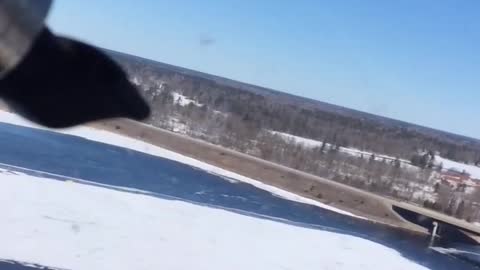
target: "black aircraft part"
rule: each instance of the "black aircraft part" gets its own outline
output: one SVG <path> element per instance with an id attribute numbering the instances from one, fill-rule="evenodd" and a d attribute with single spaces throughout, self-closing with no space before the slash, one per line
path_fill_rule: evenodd
<path id="1" fill-rule="evenodd" d="M 126 73 L 112 60 L 96 48 L 74 40 L 53 35 L 48 29 L 44 28 L 31 49 L 15 69 L 8 72 L 0 82 L 0 97 L 4 99 L 11 108 L 28 119 L 45 126 L 55 128 L 69 127 L 91 121 L 108 118 L 124 117 L 141 120 L 149 116 L 150 109 L 135 87 L 128 81 Z"/>

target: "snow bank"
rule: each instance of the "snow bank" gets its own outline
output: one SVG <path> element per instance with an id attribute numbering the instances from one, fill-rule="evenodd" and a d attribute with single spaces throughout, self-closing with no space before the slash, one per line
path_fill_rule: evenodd
<path id="1" fill-rule="evenodd" d="M 0 258 L 68 269 L 140 269 L 229 269 L 233 270 L 256 269 L 266 270 L 271 269 L 340 269 L 426 269 L 400 256 L 398 252 L 375 243 L 356 237 L 288 225 L 178 201 L 167 200 L 75 183 L 58 181 L 18 174 L 6 174 L 0 174 L 0 240 Z"/>
<path id="2" fill-rule="evenodd" d="M 101 130 L 94 129 L 89 127 L 76 127 L 70 129 L 58 130 L 58 132 L 83 137 L 92 140 L 123 147 L 169 159 L 201 169 L 217 175 L 230 178 L 235 180 L 252 184 L 256 187 L 270 192 L 280 197 L 290 200 L 309 204 L 342 214 L 360 218 L 362 218 L 351 213 L 319 202 L 263 183 L 257 180 L 252 179 L 197 160 L 144 142 L 117 134 Z M 37 128 L 41 127 L 22 118 L 12 113 L 0 111 L 0 121 L 13 124 Z"/>

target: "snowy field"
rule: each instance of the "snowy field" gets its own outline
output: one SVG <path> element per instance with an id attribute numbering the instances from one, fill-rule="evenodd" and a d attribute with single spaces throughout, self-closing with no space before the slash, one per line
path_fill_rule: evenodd
<path id="1" fill-rule="evenodd" d="M 270 133 L 277 135 L 281 138 L 287 142 L 291 141 L 297 144 L 301 145 L 306 148 L 310 148 L 321 147 L 323 143 L 322 141 L 315 140 L 302 137 L 286 133 L 275 131 L 270 131 Z M 362 156 L 366 159 L 370 158 L 372 152 L 363 151 L 355 148 L 340 147 L 339 151 L 346 154 L 357 157 L 362 157 Z M 375 155 L 375 160 L 381 161 L 384 159 L 391 160 L 395 160 L 395 157 L 380 154 L 376 153 L 372 153 Z M 330 148 L 332 145 L 326 142 L 326 147 Z M 409 162 L 406 160 L 400 160 L 403 162 Z"/>
<path id="2" fill-rule="evenodd" d="M 357 269 L 426 269 L 400 256 L 398 252 L 367 240 L 345 235 L 293 226 L 178 201 L 165 200 L 153 197 L 75 183 L 40 178 L 3 170 L 0 174 L 0 193 L 1 231 L 0 258 L 68 269 L 263 269 Z"/>
<path id="3" fill-rule="evenodd" d="M 342 214 L 362 218 L 351 213 L 298 195 L 266 184 L 261 182 L 223 169 L 177 153 L 141 141 L 117 134 L 106 131 L 94 129 L 89 127 L 75 127 L 75 128 L 59 130 L 61 133 L 79 136 L 88 139 L 104 143 L 123 147 L 153 155 L 172 160 L 204 170 L 216 175 L 227 177 L 229 181 L 234 180 L 251 184 L 258 188 L 268 191 L 280 197 L 294 201 L 313 205 Z M 43 128 L 22 118 L 18 115 L 0 110 L 0 122 L 9 123 L 28 127 Z"/>
<path id="4" fill-rule="evenodd" d="M 464 171 L 470 173 L 472 178 L 480 179 L 480 167 L 475 166 L 454 161 L 444 158 L 436 154 L 435 159 L 435 163 L 438 165 L 442 163 L 443 169 L 453 169 L 461 172 Z M 270 131 L 270 133 L 277 135 L 281 138 L 287 142 L 293 142 L 307 148 L 321 147 L 322 141 L 315 140 L 297 136 L 291 134 L 275 131 Z M 360 150 L 354 148 L 340 147 L 340 152 L 353 156 L 358 157 L 362 156 L 367 159 L 374 153 L 376 161 L 381 161 L 384 159 L 391 160 L 395 160 L 395 157 Z M 411 168 L 417 168 L 409 164 L 411 162 L 401 158 L 402 166 L 407 166 Z M 331 145 L 327 143 L 326 146 L 331 148 Z"/>

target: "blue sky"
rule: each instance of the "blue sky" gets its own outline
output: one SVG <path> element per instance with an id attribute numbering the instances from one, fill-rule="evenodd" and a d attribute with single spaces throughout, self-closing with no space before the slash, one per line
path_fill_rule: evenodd
<path id="1" fill-rule="evenodd" d="M 241 1 L 191 0 L 166 1 L 160 0 L 130 1 L 98 0 L 94 1 L 69 0 L 56 1 L 48 21 L 53 30 L 99 46 L 271 88 L 393 118 L 479 138 L 480 94 L 480 1 L 436 1 L 422 0 L 386 1 L 380 0 L 320 1 L 245 0 Z"/>

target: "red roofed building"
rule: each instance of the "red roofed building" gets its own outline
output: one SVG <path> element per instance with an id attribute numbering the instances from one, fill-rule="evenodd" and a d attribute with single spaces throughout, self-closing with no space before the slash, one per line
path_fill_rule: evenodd
<path id="1" fill-rule="evenodd" d="M 464 189 L 468 187 L 475 188 L 480 186 L 480 182 L 474 181 L 471 179 L 471 175 L 465 171 L 461 172 L 460 172 L 456 170 L 450 169 L 448 170 L 440 173 L 438 176 L 441 181 L 449 185 L 453 188 L 460 188 Z"/>
<path id="2" fill-rule="evenodd" d="M 465 172 L 459 172 L 455 170 L 451 170 L 452 169 L 440 173 L 440 179 L 444 181 L 453 182 L 457 183 L 457 184 L 466 182 L 467 181 L 470 179 L 470 174 L 469 174 Z"/>

